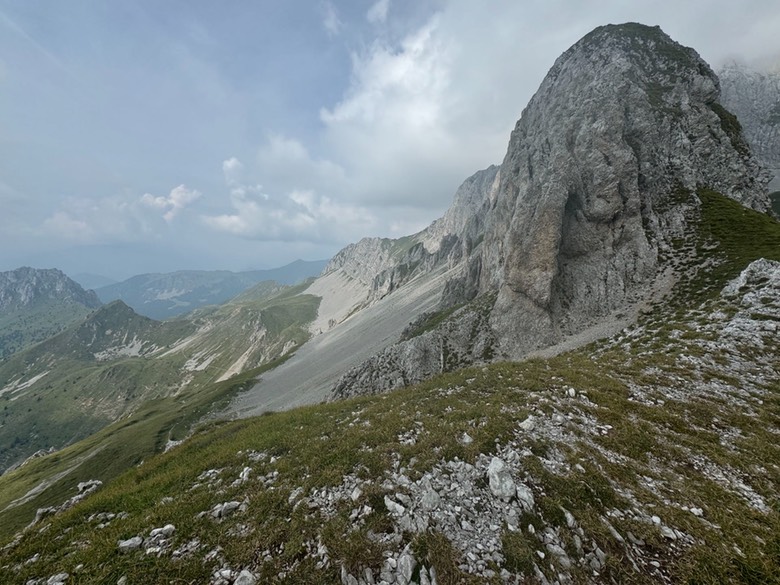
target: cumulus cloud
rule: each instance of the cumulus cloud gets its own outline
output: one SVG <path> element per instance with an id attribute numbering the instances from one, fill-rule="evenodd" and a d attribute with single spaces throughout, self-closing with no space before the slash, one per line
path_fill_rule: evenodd
<path id="1" fill-rule="evenodd" d="M 184 209 L 201 197 L 201 192 L 179 185 L 171 190 L 167 196 L 157 196 L 147 193 L 140 197 L 129 192 L 103 197 L 67 197 L 60 208 L 44 218 L 34 231 L 40 236 L 52 237 L 59 240 L 77 244 L 101 244 L 123 242 L 144 242 L 152 238 L 161 238 L 175 217 Z"/>
<path id="2" fill-rule="evenodd" d="M 343 28 L 343 24 L 334 5 L 328 1 L 321 2 L 321 8 L 323 16 L 323 26 L 330 37 L 331 36 L 335 36 L 339 34 Z"/>
<path id="3" fill-rule="evenodd" d="M 171 190 L 168 196 L 157 196 L 147 193 L 141 197 L 141 203 L 148 207 L 159 210 L 164 211 L 163 216 L 166 222 L 170 223 L 179 212 L 196 200 L 201 197 L 201 193 L 196 190 L 189 189 L 183 184 Z"/>
<path id="4" fill-rule="evenodd" d="M 376 24 L 383 23 L 386 21 L 390 3 L 390 0 L 377 0 L 370 8 L 366 14 L 366 19 L 371 23 Z"/>
<path id="5" fill-rule="evenodd" d="M 241 177 L 244 166 L 236 157 L 232 157 L 222 162 L 222 170 L 227 184 L 237 183 L 240 182 Z"/>
<path id="6" fill-rule="evenodd" d="M 325 126 L 324 140 L 330 152 L 347 171 L 353 195 L 373 204 L 388 205 L 416 204 L 425 209 L 442 209 L 450 199 L 459 179 L 476 170 L 472 148 L 464 147 L 464 138 L 451 123 L 452 99 L 452 58 L 455 48 L 441 30 L 439 18 L 434 17 L 423 26 L 394 43 L 378 39 L 367 51 L 352 54 L 352 81 L 343 98 L 331 108 L 322 108 L 320 117 Z"/>

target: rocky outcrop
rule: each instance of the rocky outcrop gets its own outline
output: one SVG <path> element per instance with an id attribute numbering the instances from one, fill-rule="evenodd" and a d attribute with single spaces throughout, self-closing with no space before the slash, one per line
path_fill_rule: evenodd
<path id="1" fill-rule="evenodd" d="M 492 166 L 466 179 L 456 193 L 454 202 L 445 215 L 420 232 L 400 239 L 365 238 L 344 248 L 331 259 L 320 278 L 316 280 L 306 292 L 322 298 L 318 316 L 311 328 L 314 334 L 326 332 L 356 313 L 408 285 L 417 279 L 424 279 L 435 271 L 448 271 L 452 280 L 464 278 L 463 271 L 468 268 L 466 260 L 481 243 L 484 231 L 484 221 L 498 186 L 498 167 Z M 458 303 L 464 296 L 458 288 L 456 294 L 448 294 L 442 306 L 447 307 Z"/>
<path id="2" fill-rule="evenodd" d="M 439 327 L 435 323 L 443 316 L 442 312 L 424 314 L 408 326 L 402 335 L 403 341 L 393 345 L 359 365 L 350 369 L 338 380 L 333 390 L 333 398 L 340 399 L 358 395 L 385 392 L 420 382 L 437 374 L 453 371 L 468 365 L 491 362 L 496 356 L 497 341 L 489 322 L 490 306 L 493 299 L 481 299 L 481 302 L 469 305 L 458 310 Z"/>
<path id="3" fill-rule="evenodd" d="M 356 280 L 369 288 L 369 298 L 380 298 L 394 291 L 416 276 L 444 263 L 451 267 L 460 265 L 481 242 L 484 231 L 484 221 L 491 203 L 495 199 L 499 175 L 499 167 L 491 166 L 467 178 L 456 192 L 453 203 L 444 216 L 417 234 L 398 239 L 376 238 L 365 238 L 344 248 L 333 257 L 324 270 L 324 274 L 340 271 L 349 278 Z"/>
<path id="4" fill-rule="evenodd" d="M 98 308 L 102 304 L 93 290 L 85 291 L 79 284 L 72 280 L 59 270 L 55 269 L 38 269 L 27 267 L 22 267 L 15 270 L 6 272 L 0 272 L 0 311 L 11 311 L 45 302 L 74 302 L 91 309 Z"/>
<path id="5" fill-rule="evenodd" d="M 584 37 L 557 60 L 517 122 L 501 167 L 484 170 L 467 181 L 457 195 L 455 208 L 429 228 L 429 235 L 454 230 L 440 242 L 450 242 L 447 259 L 459 265 L 442 292 L 442 309 L 490 295 L 496 302 L 489 310 L 489 335 L 480 324 L 479 337 L 491 340 L 493 356 L 519 358 L 536 349 L 553 345 L 617 312 L 634 306 L 651 293 L 661 272 L 660 254 L 671 249 L 671 242 L 687 230 L 691 199 L 679 196 L 706 186 L 761 212 L 770 209 L 766 186 L 768 178 L 752 155 L 735 117 L 719 103 L 719 79 L 693 49 L 680 46 L 658 28 L 631 23 L 600 27 Z M 390 388 L 442 371 L 441 347 L 451 347 L 460 356 L 460 365 L 482 361 L 467 350 L 478 338 L 466 339 L 474 312 L 461 311 L 434 331 L 392 347 L 346 374 L 336 386 L 337 396 Z M 426 252 L 443 250 L 417 236 Z"/>
<path id="6" fill-rule="evenodd" d="M 721 100 L 726 108 L 737 116 L 753 153 L 756 157 L 773 175 L 772 190 L 780 190 L 780 72 L 763 72 L 752 69 L 746 65 L 733 62 L 723 67 L 718 73 L 722 87 Z"/>

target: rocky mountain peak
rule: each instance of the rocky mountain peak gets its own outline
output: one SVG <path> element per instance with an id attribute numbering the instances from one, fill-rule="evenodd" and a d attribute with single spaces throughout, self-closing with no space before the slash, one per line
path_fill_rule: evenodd
<path id="1" fill-rule="evenodd" d="M 94 291 L 86 291 L 78 284 L 58 269 L 38 269 L 27 267 L 22 267 L 12 271 L 0 272 L 0 310 L 6 311 L 30 306 L 40 302 L 51 301 L 74 301 L 89 308 L 98 308 L 101 304 Z"/>
<path id="2" fill-rule="evenodd" d="M 661 258 L 675 255 L 674 243 L 695 227 L 690 222 L 699 208 L 698 189 L 709 188 L 758 211 L 768 211 L 767 176 L 753 157 L 738 120 L 720 104 L 720 85 L 716 75 L 694 50 L 678 44 L 657 27 L 632 23 L 598 27 L 558 57 L 514 128 L 502 166 L 478 173 L 464 183 L 451 210 L 427 230 L 432 234 L 456 229 L 449 254 L 436 253 L 456 269 L 449 272 L 437 313 L 423 315 L 401 342 L 346 373 L 335 387 L 336 396 L 384 390 L 471 363 L 524 356 L 592 330 L 606 336 L 608 328 L 636 316 L 640 306 L 671 285 L 677 274 Z M 472 210 L 469 220 L 460 221 L 461 210 Z M 435 250 L 435 236 L 425 246 Z"/>
<path id="3" fill-rule="evenodd" d="M 667 225 L 679 225 L 679 211 L 672 209 L 675 221 L 661 213 L 678 190 L 691 192 L 704 184 L 746 205 L 765 212 L 769 207 L 764 178 L 745 143 L 737 120 L 718 103 L 719 87 L 716 75 L 694 50 L 679 45 L 657 28 L 632 23 L 601 27 L 584 37 L 556 61 L 514 129 L 501 170 L 497 199 L 487 226 L 481 259 L 480 290 L 500 289 L 493 321 L 508 355 L 519 355 L 535 347 L 551 344 L 632 301 L 632 297 L 651 286 L 658 273 L 658 253 L 672 237 Z"/>

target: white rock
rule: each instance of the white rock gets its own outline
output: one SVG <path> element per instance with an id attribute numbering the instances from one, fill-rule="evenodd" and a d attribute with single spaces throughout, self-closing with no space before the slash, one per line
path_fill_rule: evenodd
<path id="1" fill-rule="evenodd" d="M 119 552 L 124 553 L 132 551 L 138 549 L 142 546 L 143 542 L 143 538 L 139 536 L 136 536 L 129 539 L 122 541 L 120 540 L 118 543 L 118 548 Z"/>
<path id="2" fill-rule="evenodd" d="M 253 573 L 245 569 L 239 573 L 234 582 L 233 585 L 256 585 L 257 580 Z"/>
<path id="3" fill-rule="evenodd" d="M 487 471 L 490 488 L 493 495 L 507 500 L 513 497 L 516 493 L 516 489 L 515 484 L 503 460 L 497 457 L 493 457 Z"/>
<path id="4" fill-rule="evenodd" d="M 533 416 L 529 416 L 529 417 L 519 424 L 519 428 L 527 432 L 532 431 L 535 427 L 535 420 Z"/>
<path id="5" fill-rule="evenodd" d="M 400 516 L 404 514 L 406 510 L 404 506 L 392 500 L 389 496 L 385 495 L 384 500 L 385 505 L 387 509 L 390 513 L 395 515 Z"/>
<path id="6" fill-rule="evenodd" d="M 516 485 L 516 494 L 518 499 L 522 505 L 525 510 L 532 511 L 535 506 L 535 502 L 534 498 L 533 493 L 528 487 L 521 483 Z"/>
<path id="7" fill-rule="evenodd" d="M 47 581 L 47 585 L 60 585 L 66 582 L 69 577 L 69 573 L 60 573 L 50 577 Z"/>
<path id="8" fill-rule="evenodd" d="M 408 585 L 411 581 L 412 575 L 417 564 L 416 561 L 409 551 L 409 547 L 407 547 L 398 559 L 396 580 L 399 585 Z"/>
<path id="9" fill-rule="evenodd" d="M 662 536 L 671 540 L 677 540 L 677 536 L 674 530 L 666 526 L 661 526 L 660 529 Z"/>
<path id="10" fill-rule="evenodd" d="M 153 537 L 161 536 L 168 537 L 172 535 L 175 531 L 175 526 L 171 524 L 168 524 L 163 527 L 153 529 L 150 533 L 150 537 L 155 538 Z"/>

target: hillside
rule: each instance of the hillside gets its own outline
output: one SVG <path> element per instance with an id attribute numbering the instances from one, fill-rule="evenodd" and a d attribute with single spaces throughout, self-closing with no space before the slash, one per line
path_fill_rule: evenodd
<path id="1" fill-rule="evenodd" d="M 36 346 L 16 354 L 0 365 L 0 401 L 4 405 L 0 420 L 0 471 L 41 450 L 58 449 L 82 439 L 135 411 L 151 400 L 202 393 L 203 389 L 270 362 L 293 351 L 309 337 L 306 325 L 315 317 L 318 298 L 298 295 L 299 289 L 264 283 L 255 287 L 231 303 L 198 311 L 186 319 L 158 322 L 139 315 L 119 300 L 99 308 L 83 322 Z"/>
<path id="2" fill-rule="evenodd" d="M 99 307 L 101 303 L 93 291 L 86 291 L 60 271 L 55 269 L 37 269 L 25 267 L 12 271 L 0 273 L 0 361 L 13 353 L 60 332 L 68 326 L 82 319 L 92 310 Z"/>
<path id="3" fill-rule="evenodd" d="M 124 281 L 99 288 L 95 291 L 103 302 L 121 300 L 134 309 L 139 314 L 159 320 L 175 317 L 205 306 L 222 304 L 260 282 L 267 281 L 283 285 L 294 285 L 319 274 L 325 266 L 326 261 L 314 261 L 308 262 L 299 260 L 285 266 L 274 269 L 239 272 L 221 271 L 181 271 L 170 273 L 138 275 Z"/>
<path id="4" fill-rule="evenodd" d="M 207 427 L 169 453 L 152 458 L 65 513 L 44 518 L 0 553 L 0 577 L 14 583 L 66 573 L 84 583 L 148 580 L 223 583 L 481 583 L 485 582 L 780 583 L 780 508 L 780 454 L 775 434 L 780 422 L 776 324 L 780 321 L 780 223 L 715 193 L 701 191 L 688 219 L 695 229 L 677 243 L 669 262 L 684 262 L 687 271 L 665 300 L 649 308 L 637 323 L 611 338 L 552 358 L 491 365 L 436 377 L 421 385 L 379 396 L 364 397 Z"/>

